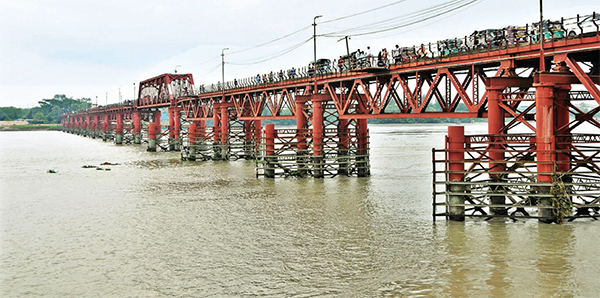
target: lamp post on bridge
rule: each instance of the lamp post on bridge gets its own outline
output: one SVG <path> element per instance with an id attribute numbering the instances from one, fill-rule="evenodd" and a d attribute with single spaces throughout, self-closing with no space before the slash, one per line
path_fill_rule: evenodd
<path id="1" fill-rule="evenodd" d="M 225 48 L 223 49 L 221 54 L 222 58 L 222 80 L 221 85 L 222 83 L 222 87 L 223 93 L 225 88 L 224 71 L 224 64 L 225 66 L 224 57 L 224 52 L 225 50 L 229 50 L 229 48 Z"/>
<path id="2" fill-rule="evenodd" d="M 319 16 L 315 16 L 313 22 L 314 32 L 313 36 L 314 46 L 314 60 L 312 61 L 316 62 L 317 61 L 316 48 L 316 19 L 322 17 L 322 15 L 317 15 Z"/>
<path id="3" fill-rule="evenodd" d="M 540 39 L 539 37 L 540 45 L 540 67 L 539 72 L 544 72 L 545 70 L 545 62 L 544 43 L 543 22 L 543 0 L 540 0 L 539 4 L 540 12 L 540 18 L 539 29 Z"/>
<path id="4" fill-rule="evenodd" d="M 346 36 L 338 40 L 338 42 L 344 40 L 344 38 L 346 42 L 347 54 L 349 56 L 350 56 L 349 53 L 349 47 L 348 40 L 351 38 L 348 36 Z"/>

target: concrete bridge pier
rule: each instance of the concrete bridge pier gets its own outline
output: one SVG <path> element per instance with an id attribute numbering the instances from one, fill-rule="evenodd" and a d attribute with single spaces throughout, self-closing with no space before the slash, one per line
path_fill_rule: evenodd
<path id="1" fill-rule="evenodd" d="M 310 158 L 308 155 L 308 145 L 307 138 L 309 131 L 308 124 L 308 120 L 305 113 L 306 109 L 307 109 L 306 102 L 310 98 L 307 96 L 296 96 L 296 123 L 297 127 L 296 142 L 296 160 L 298 171 L 298 176 L 303 177 L 308 176 L 308 166 Z"/>
<path id="2" fill-rule="evenodd" d="M 107 141 L 109 137 L 110 125 L 110 121 L 108 113 L 106 113 L 104 114 L 103 127 L 103 131 L 102 135 L 103 141 Z"/>
<path id="3" fill-rule="evenodd" d="M 349 126 L 349 121 L 344 119 L 339 119 L 337 129 L 337 135 L 339 142 L 337 150 L 338 160 L 338 166 L 337 175 L 349 175 L 349 160 L 348 156 L 349 142 L 350 141 L 348 128 Z"/>
<path id="4" fill-rule="evenodd" d="M 168 107 L 169 123 L 169 137 L 168 142 L 170 151 L 180 151 L 180 134 L 181 120 L 180 109 L 176 107 Z"/>
<path id="5" fill-rule="evenodd" d="M 98 132 L 99 117 L 98 114 L 96 114 L 93 116 L 92 131 L 92 138 L 94 139 L 99 135 Z"/>
<path id="6" fill-rule="evenodd" d="M 356 159 L 357 169 L 357 177 L 365 177 L 370 176 L 369 150 L 369 142 L 368 119 L 357 119 L 357 142 L 358 150 Z M 366 109 L 362 105 L 359 109 Z"/>
<path id="7" fill-rule="evenodd" d="M 136 144 L 141 144 L 141 118 L 140 111 L 138 110 L 134 110 L 132 114 L 133 126 L 133 143 Z"/>
<path id="8" fill-rule="evenodd" d="M 212 160 L 224 160 L 221 144 L 221 125 L 222 125 L 221 121 L 220 104 L 213 104 L 213 153 Z"/>
<path id="9" fill-rule="evenodd" d="M 117 113 L 116 116 L 116 129 L 115 144 L 119 145 L 123 143 L 123 116 L 121 113 Z"/>
<path id="10" fill-rule="evenodd" d="M 465 221 L 465 207 L 460 205 L 465 203 L 465 185 L 452 182 L 464 182 L 464 175 L 465 167 L 464 163 L 465 145 L 464 126 L 449 126 L 447 139 L 448 153 L 447 169 L 450 183 L 449 188 L 451 194 L 447 197 L 449 206 L 448 209 L 448 219 L 456 221 Z M 452 204 L 456 204 L 459 206 L 452 206 Z"/>
<path id="11" fill-rule="evenodd" d="M 153 122 L 152 122 L 148 124 L 148 144 L 147 151 L 152 152 L 156 152 L 156 124 Z"/>
<path id="12" fill-rule="evenodd" d="M 196 153 L 197 133 L 197 125 L 196 121 L 192 121 L 189 125 L 188 128 L 189 146 L 189 150 L 188 154 L 187 159 L 191 161 L 195 161 L 196 159 Z"/>
<path id="13" fill-rule="evenodd" d="M 538 193 L 549 195 L 540 198 L 539 221 L 549 223 L 557 221 L 556 209 L 548 207 L 553 206 L 553 200 L 561 201 L 560 197 L 551 193 L 551 188 L 562 182 L 570 182 L 568 177 L 560 174 L 569 171 L 570 167 L 568 151 L 570 147 L 568 137 L 562 136 L 563 142 L 559 141 L 560 134 L 568 134 L 569 112 L 569 99 L 570 83 L 572 76 L 568 70 L 559 64 L 550 72 L 544 72 L 536 74 L 534 83 L 536 107 L 536 136 L 537 174 L 538 183 L 545 183 L 549 186 L 538 186 Z"/>
<path id="14" fill-rule="evenodd" d="M 273 124 L 266 124 L 265 127 L 265 178 L 275 178 L 275 168 L 277 160 L 277 156 L 275 156 L 275 142 L 276 132 Z"/>
<path id="15" fill-rule="evenodd" d="M 313 145 L 313 158 L 312 156 L 313 164 L 313 176 L 316 178 L 324 178 L 324 165 L 324 154 L 325 156 L 323 140 L 324 126 L 323 113 L 324 115 L 322 100 L 323 102 L 323 97 L 313 95 L 311 99 L 313 107 L 312 131 Z"/>

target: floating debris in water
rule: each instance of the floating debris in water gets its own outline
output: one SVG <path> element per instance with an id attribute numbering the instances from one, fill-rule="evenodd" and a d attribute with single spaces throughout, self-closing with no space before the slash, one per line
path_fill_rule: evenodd
<path id="1" fill-rule="evenodd" d="M 119 165 L 121 164 L 108 162 L 104 162 L 99 165 Z"/>
<path id="2" fill-rule="evenodd" d="M 82 168 L 96 168 L 96 166 L 92 165 L 83 165 Z"/>
<path id="3" fill-rule="evenodd" d="M 109 168 L 103 168 L 99 166 L 95 168 L 97 169 L 95 170 L 106 171 L 111 171 L 111 169 Z"/>
<path id="4" fill-rule="evenodd" d="M 57 173 L 58 171 L 54 169 L 51 169 L 47 170 L 47 173 Z"/>

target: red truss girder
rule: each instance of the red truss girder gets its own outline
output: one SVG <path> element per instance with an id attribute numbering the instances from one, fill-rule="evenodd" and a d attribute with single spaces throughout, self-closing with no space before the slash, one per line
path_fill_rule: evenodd
<path id="1" fill-rule="evenodd" d="M 194 82 L 191 74 L 162 74 L 162 75 L 140 82 L 137 103 L 137 107 L 148 107 L 155 106 L 176 105 L 176 99 L 180 97 L 192 96 L 195 94 L 194 89 Z"/>
<path id="2" fill-rule="evenodd" d="M 487 91 L 481 93 L 479 86 L 486 83 L 487 77 L 483 70 L 497 69 L 494 77 L 502 76 L 516 65 L 520 67 L 531 67 L 539 57 L 539 44 L 519 45 L 505 49 L 415 61 L 391 66 L 389 70 L 375 73 L 362 71 L 332 74 L 315 78 L 305 78 L 249 87 L 244 87 L 207 94 L 195 95 L 190 87 L 194 84 L 191 74 L 163 74 L 140 83 L 140 94 L 136 107 L 143 110 L 154 107 L 180 106 L 187 120 L 201 119 L 208 120 L 213 119 L 213 106 L 222 102 L 232 103 L 238 120 L 277 119 L 294 119 L 296 114 L 296 96 L 313 94 L 328 94 L 341 119 L 390 118 L 467 118 L 487 116 Z M 573 39 L 553 40 L 544 45 L 546 57 L 561 57 L 595 100 L 600 104 L 600 92 L 595 84 L 600 79 L 584 73 L 569 53 L 577 54 L 587 52 L 592 56 L 600 51 L 600 36 Z M 505 101 L 502 109 L 526 123 L 517 108 L 518 102 Z M 434 101 L 442 111 L 428 109 Z M 466 107 L 467 112 L 456 112 L 460 104 Z M 106 112 L 102 111 L 78 112 L 91 114 Z M 398 110 L 391 113 L 391 105 L 397 106 Z"/>

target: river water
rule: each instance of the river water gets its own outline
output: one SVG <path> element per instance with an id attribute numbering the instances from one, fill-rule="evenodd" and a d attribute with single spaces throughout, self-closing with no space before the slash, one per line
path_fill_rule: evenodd
<path id="1" fill-rule="evenodd" d="M 143 146 L 123 146 L 59 132 L 0 132 L 0 297 L 552 297 L 598 297 L 600 277 L 600 222 L 576 221 L 561 226 L 541 224 L 534 220 L 498 221 L 433 222 L 431 215 L 431 147 L 442 148 L 446 125 L 371 125 L 371 178 L 341 177 L 325 179 L 256 179 L 253 163 L 248 161 L 222 162 L 181 162 L 178 153 L 148 153 Z M 84 169 L 82 165 L 97 165 L 105 161 L 117 163 L 107 171 Z M 466 134 L 486 132 L 482 124 L 468 124 Z M 58 174 L 45 173 L 49 169 L 56 169 Z"/>

